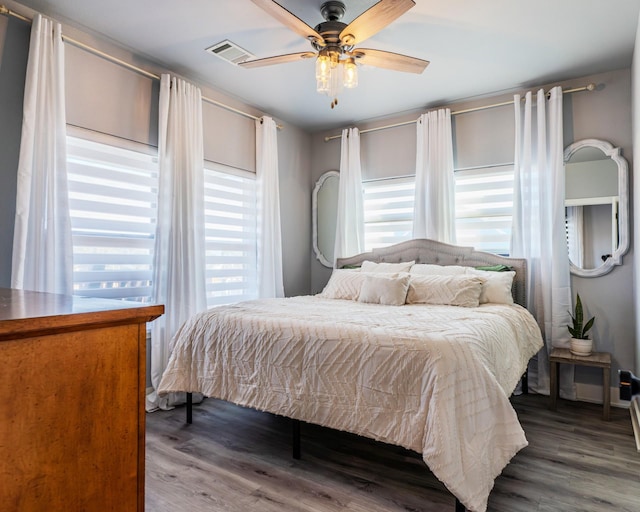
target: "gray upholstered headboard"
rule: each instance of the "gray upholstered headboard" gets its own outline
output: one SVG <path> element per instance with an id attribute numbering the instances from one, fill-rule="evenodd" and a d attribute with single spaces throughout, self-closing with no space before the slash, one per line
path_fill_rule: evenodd
<path id="1" fill-rule="evenodd" d="M 383 248 L 374 249 L 369 252 L 346 258 L 337 258 L 336 263 L 336 268 L 341 268 L 347 265 L 359 265 L 365 260 L 377 262 L 388 262 L 393 263 L 405 261 L 443 265 L 478 266 L 483 266 L 503 264 L 511 267 L 516 272 L 513 284 L 512 292 L 516 303 L 525 306 L 526 288 L 526 275 L 527 263 L 526 259 L 505 257 L 475 250 L 471 247 L 465 247 L 453 245 L 427 239 L 414 239 Z"/>

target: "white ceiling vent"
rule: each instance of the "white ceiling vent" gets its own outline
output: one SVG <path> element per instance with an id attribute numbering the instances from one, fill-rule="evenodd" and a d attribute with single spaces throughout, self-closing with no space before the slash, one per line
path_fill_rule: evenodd
<path id="1" fill-rule="evenodd" d="M 229 40 L 225 40 L 206 49 L 206 51 L 215 55 L 235 65 L 248 60 L 256 57 Z"/>

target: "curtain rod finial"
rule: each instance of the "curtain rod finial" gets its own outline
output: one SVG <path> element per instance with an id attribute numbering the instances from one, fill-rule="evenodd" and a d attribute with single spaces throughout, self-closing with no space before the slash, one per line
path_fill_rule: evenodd
<path id="1" fill-rule="evenodd" d="M 595 90 L 596 88 L 596 84 L 592 83 L 590 83 L 586 86 L 586 90 L 590 91 L 590 92 Z"/>

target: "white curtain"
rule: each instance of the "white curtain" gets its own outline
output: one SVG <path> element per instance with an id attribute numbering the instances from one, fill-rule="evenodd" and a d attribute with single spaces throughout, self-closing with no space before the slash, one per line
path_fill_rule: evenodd
<path id="1" fill-rule="evenodd" d="M 258 241 L 257 257 L 258 267 L 258 297 L 263 298 L 284 297 L 280 210 L 278 156 L 277 145 L 277 127 L 275 121 L 267 115 L 256 121 L 256 177 L 257 181 Z"/>
<path id="2" fill-rule="evenodd" d="M 563 156 L 562 103 L 562 89 L 556 86 L 550 92 L 548 101 L 543 90 L 538 91 L 534 107 L 531 91 L 525 95 L 523 106 L 519 95 L 514 96 L 516 134 L 515 157 L 514 212 L 511 248 L 511 256 L 528 258 L 527 293 L 527 306 L 536 318 L 544 335 L 546 346 L 538 355 L 536 372 L 530 375 L 531 388 L 535 391 L 549 394 L 549 372 L 548 353 L 552 347 L 568 347 L 569 335 L 567 328 L 571 306 L 570 274 L 567 243 L 565 229 L 565 210 L 564 205 L 565 187 Z M 567 398 L 575 397 L 573 378 L 573 365 L 563 365 L 560 377 L 560 394 Z"/>
<path id="3" fill-rule="evenodd" d="M 151 378 L 153 390 L 147 397 L 147 410 L 168 409 L 184 398 L 171 395 L 159 397 L 156 392 L 171 351 L 172 337 L 183 323 L 194 314 L 206 308 L 204 224 L 204 167 L 201 92 L 197 87 L 163 73 L 160 84 L 159 121 L 159 141 L 158 145 L 159 169 L 158 215 L 154 259 L 154 302 L 165 305 L 165 314 L 152 323 L 151 356 Z"/>
<path id="4" fill-rule="evenodd" d="M 17 179 L 16 211 L 12 260 L 11 286 L 15 288 L 66 294 L 73 293 L 73 255 L 68 197 L 66 162 L 66 133 L 64 67 L 64 49 L 60 24 L 36 14 L 32 24 L 25 88 L 23 121 Z"/>
<path id="5" fill-rule="evenodd" d="M 455 192 L 451 119 L 450 109 L 439 109 L 421 115 L 417 123 L 416 181 L 415 188 L 413 238 L 428 238 L 455 245 Z"/>
<path id="6" fill-rule="evenodd" d="M 334 258 L 346 257 L 361 253 L 365 250 L 364 241 L 364 213 L 360 155 L 360 133 L 356 127 L 342 130 L 339 188 L 334 253 Z"/>

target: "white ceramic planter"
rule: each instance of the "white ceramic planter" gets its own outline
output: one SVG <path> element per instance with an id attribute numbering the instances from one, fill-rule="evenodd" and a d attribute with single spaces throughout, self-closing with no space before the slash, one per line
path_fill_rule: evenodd
<path id="1" fill-rule="evenodd" d="M 593 350 L 593 340 L 589 339 L 581 339 L 571 338 L 570 343 L 570 352 L 576 355 L 587 356 L 591 354 Z"/>

